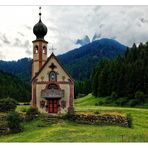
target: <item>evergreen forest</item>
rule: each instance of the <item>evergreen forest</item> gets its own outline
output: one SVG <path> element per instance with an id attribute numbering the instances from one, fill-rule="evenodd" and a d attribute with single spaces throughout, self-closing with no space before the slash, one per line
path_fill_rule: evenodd
<path id="1" fill-rule="evenodd" d="M 0 99 L 7 98 L 9 97 L 14 99 L 20 102 L 30 102 L 31 98 L 31 85 L 28 83 L 27 83 L 15 76 L 6 72 L 0 71 Z"/>
<path id="2" fill-rule="evenodd" d="M 141 43 L 137 48 L 136 44 L 133 44 L 132 48 L 126 50 L 125 54 L 121 56 L 121 55 L 112 60 L 102 60 L 99 64 L 94 70 L 91 80 L 92 84 L 92 91 L 93 95 L 97 97 L 112 96 L 113 94 L 114 98 L 117 98 L 122 97 L 126 97 L 130 100 L 131 99 L 136 99 L 136 94 L 140 93 L 141 97 L 141 102 L 144 101 L 144 98 L 147 98 L 148 94 L 148 42 L 144 44 Z"/>

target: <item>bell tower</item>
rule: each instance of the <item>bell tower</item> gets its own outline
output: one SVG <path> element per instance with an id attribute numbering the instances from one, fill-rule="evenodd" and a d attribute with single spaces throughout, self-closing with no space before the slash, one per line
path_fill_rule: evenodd
<path id="1" fill-rule="evenodd" d="M 47 33 L 47 29 L 46 25 L 43 24 L 41 20 L 41 11 L 39 14 L 39 22 L 36 24 L 35 25 L 33 28 L 33 33 L 35 34 L 36 38 L 36 40 L 32 41 L 33 45 L 33 56 L 32 71 L 32 79 L 35 75 L 40 69 L 45 62 L 46 62 L 47 58 L 47 46 L 48 42 L 44 40 L 44 37 Z M 41 10 L 41 6 L 39 9 Z"/>

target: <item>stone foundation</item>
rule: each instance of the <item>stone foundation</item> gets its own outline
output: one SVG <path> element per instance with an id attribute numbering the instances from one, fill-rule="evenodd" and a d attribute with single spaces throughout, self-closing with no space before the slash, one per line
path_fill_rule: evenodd
<path id="1" fill-rule="evenodd" d="M 72 121 L 79 123 L 86 124 L 101 125 L 118 125 L 124 127 L 131 127 L 131 118 L 127 117 L 129 116 L 112 115 L 106 114 L 108 115 L 90 115 L 80 114 L 76 114 L 74 115 L 70 115 L 68 118 Z"/>

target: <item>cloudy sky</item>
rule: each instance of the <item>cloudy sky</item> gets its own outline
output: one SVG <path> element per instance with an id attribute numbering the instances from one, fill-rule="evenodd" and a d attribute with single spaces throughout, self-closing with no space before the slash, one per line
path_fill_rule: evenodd
<path id="1" fill-rule="evenodd" d="M 103 38 L 110 38 L 115 39 L 125 45 L 130 46 L 135 42 L 137 44 L 140 42 L 144 42 L 148 41 L 148 6 L 42 6 L 42 19 L 43 23 L 47 26 L 48 32 L 45 38 L 49 43 L 48 48 L 49 50 L 52 45 L 56 48 L 55 53 L 56 55 L 64 53 L 70 50 L 80 46 L 81 45 L 76 44 L 77 39 L 81 39 L 86 35 L 88 35 L 91 41 L 94 35 L 94 34 L 98 34 L 98 39 Z M 39 17 L 38 16 L 39 11 L 37 6 L 0 6 L 0 60 L 16 60 L 25 57 L 32 57 L 32 41 L 36 38 L 32 30 L 34 25 L 38 22 Z M 50 54 L 50 51 L 47 52 Z"/>

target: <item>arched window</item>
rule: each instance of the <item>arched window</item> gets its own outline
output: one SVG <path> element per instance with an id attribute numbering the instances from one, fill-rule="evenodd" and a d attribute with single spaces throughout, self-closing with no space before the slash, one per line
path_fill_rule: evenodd
<path id="1" fill-rule="evenodd" d="M 47 48 L 46 46 L 43 46 L 43 53 L 46 54 Z"/>
<path id="2" fill-rule="evenodd" d="M 48 89 L 59 89 L 57 85 L 55 84 L 49 84 Z"/>
<path id="3" fill-rule="evenodd" d="M 34 54 L 37 54 L 38 52 L 38 46 L 36 44 L 34 47 Z"/>
<path id="4" fill-rule="evenodd" d="M 52 81 L 57 81 L 57 73 L 53 71 L 52 70 L 49 74 L 49 80 Z"/>

